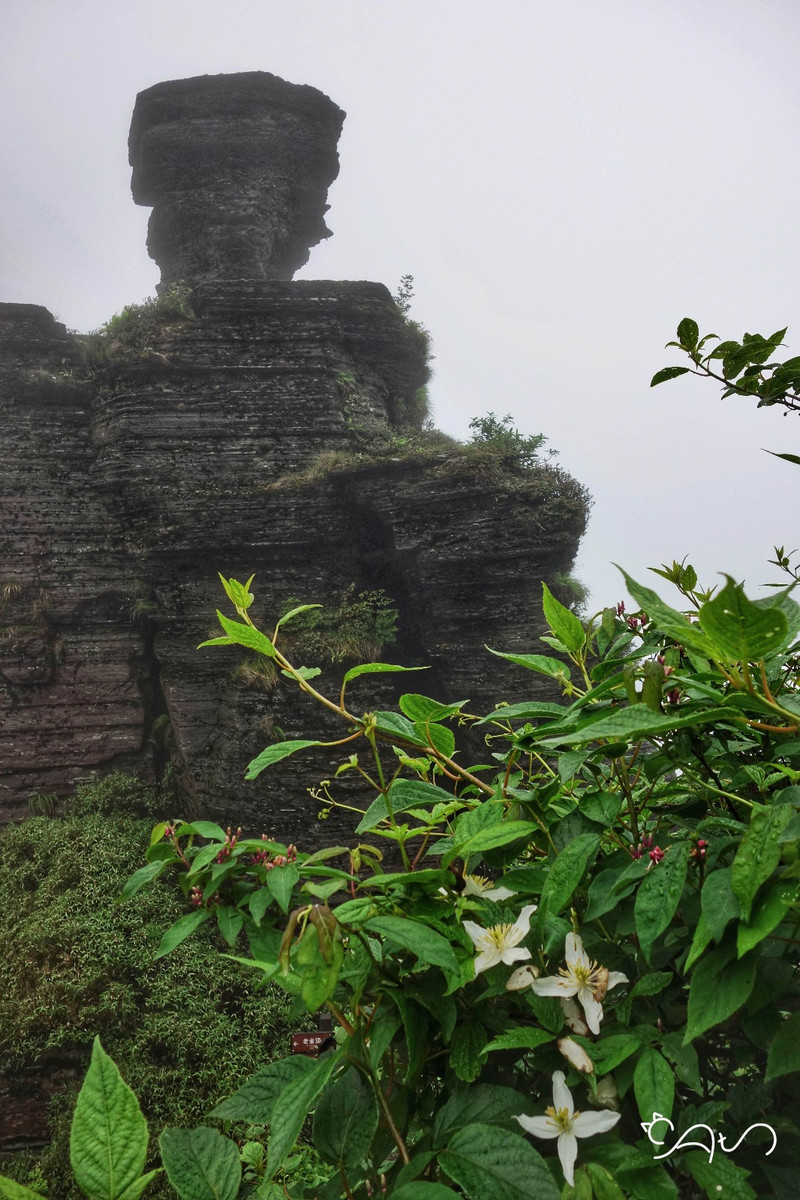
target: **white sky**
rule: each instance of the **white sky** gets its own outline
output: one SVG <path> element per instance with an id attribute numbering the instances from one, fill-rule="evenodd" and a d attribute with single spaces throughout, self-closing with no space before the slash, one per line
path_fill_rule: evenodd
<path id="1" fill-rule="evenodd" d="M 321 89 L 347 112 L 328 222 L 335 236 L 314 251 L 302 277 L 380 280 L 394 290 L 405 272 L 415 276 L 414 315 L 433 332 L 436 357 L 431 393 L 437 425 L 463 438 L 474 415 L 511 413 L 523 433 L 544 432 L 565 466 L 590 488 L 596 502 L 576 566 L 598 608 L 625 594 L 611 560 L 669 596 L 646 567 L 687 555 L 708 583 L 724 570 L 756 586 L 779 575 L 765 564 L 775 543 L 800 546 L 800 469 L 765 455 L 760 448 L 800 452 L 797 419 L 738 400 L 721 401 L 715 384 L 683 379 L 649 390 L 651 374 L 678 359 L 662 348 L 685 314 L 726 338 L 789 326 L 790 353 L 800 354 L 797 278 L 800 255 L 800 0 L 224 0 L 2 0 L 0 24 L 0 300 L 42 303 L 70 327 L 85 331 L 153 291 L 159 276 L 144 247 L 148 210 L 132 205 L 126 138 L 136 93 L 160 81 L 208 73 L 262 70 Z"/>

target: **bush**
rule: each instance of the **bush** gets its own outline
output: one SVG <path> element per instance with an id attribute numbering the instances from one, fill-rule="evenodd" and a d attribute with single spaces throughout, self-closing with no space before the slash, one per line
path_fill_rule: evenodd
<path id="1" fill-rule="evenodd" d="M 265 1062 L 287 1048 L 286 1003 L 278 991 L 262 988 L 236 964 L 219 958 L 220 941 L 212 936 L 170 958 L 153 961 L 164 923 L 185 911 L 169 886 L 158 884 L 137 907 L 117 903 L 126 879 L 141 859 L 160 800 L 137 780 L 118 775 L 78 789 L 67 815 L 59 819 L 35 817 L 4 829 L 0 842 L 0 1058 L 8 1072 L 34 1067 L 41 1060 L 87 1061 L 94 1036 L 99 1034 L 139 1096 L 148 1119 L 153 1126 L 195 1124 L 229 1089 L 243 1067 Z M 34 1185 L 37 1172 L 48 1179 L 54 1200 L 79 1196 L 70 1182 L 68 1135 L 78 1086 L 55 1097 L 51 1109 L 53 1141 L 42 1153 L 7 1155 L 0 1169 Z M 162 1183 L 149 1196 L 173 1194 Z"/>

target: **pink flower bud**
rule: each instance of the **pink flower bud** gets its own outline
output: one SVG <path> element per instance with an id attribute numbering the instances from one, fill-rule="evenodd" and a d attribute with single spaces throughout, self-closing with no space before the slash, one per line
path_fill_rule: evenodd
<path id="1" fill-rule="evenodd" d="M 664 858 L 664 852 L 657 845 L 653 850 L 650 851 L 649 856 L 653 863 L 657 864 Z"/>

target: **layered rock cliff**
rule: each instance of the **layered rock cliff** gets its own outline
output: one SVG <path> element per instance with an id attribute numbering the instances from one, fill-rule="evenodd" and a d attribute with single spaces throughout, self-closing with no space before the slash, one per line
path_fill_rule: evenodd
<path id="1" fill-rule="evenodd" d="M 120 767 L 153 776 L 169 767 L 182 793 L 182 807 L 308 845 L 319 839 L 316 802 L 306 790 L 332 769 L 322 752 L 281 764 L 247 785 L 243 768 L 271 739 L 338 734 L 283 680 L 267 677 L 232 649 L 195 650 L 213 630 L 222 595 L 216 572 L 244 579 L 255 573 L 256 615 L 270 625 L 291 599 L 322 603 L 383 589 L 398 611 L 397 644 L 383 655 L 396 662 L 431 665 L 414 687 L 439 698 L 470 699 L 474 708 L 534 693 L 537 678 L 489 657 L 482 647 L 531 651 L 542 628 L 540 583 L 570 569 L 586 521 L 586 496 L 578 484 L 550 466 L 525 468 L 498 454 L 465 449 L 419 433 L 419 388 L 427 381 L 426 340 L 381 284 L 290 280 L 325 230 L 326 188 L 339 169 L 335 146 L 344 115 L 321 93 L 256 73 L 157 84 L 138 98 L 130 138 L 135 198 L 154 207 L 148 245 L 162 268 L 161 301 L 96 339 L 70 337 L 43 307 L 0 305 L 0 820 L 22 814 L 32 792 L 61 794 L 77 780 Z M 391 684 L 367 677 L 355 685 L 365 708 L 384 706 Z M 328 661 L 323 681 L 339 677 Z"/>

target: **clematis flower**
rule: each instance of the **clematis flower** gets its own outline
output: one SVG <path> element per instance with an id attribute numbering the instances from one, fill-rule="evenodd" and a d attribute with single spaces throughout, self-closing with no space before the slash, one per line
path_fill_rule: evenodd
<path id="1" fill-rule="evenodd" d="M 621 983 L 628 982 L 627 977 L 619 972 L 613 972 L 591 961 L 585 951 L 580 936 L 570 932 L 566 938 L 565 946 L 566 968 L 559 968 L 559 974 L 534 980 L 531 985 L 536 995 L 553 996 L 563 999 L 576 996 L 583 1008 L 587 1025 L 592 1033 L 599 1034 L 599 1026 L 603 1016 L 602 1001 L 606 995 L 607 991 Z"/>
<path id="2" fill-rule="evenodd" d="M 531 915 L 536 909 L 537 905 L 528 905 L 522 909 L 515 924 L 499 924 L 486 929 L 469 920 L 463 921 L 463 926 L 471 939 L 478 953 L 474 963 L 475 975 L 489 969 L 502 962 L 508 965 L 531 957 L 530 951 L 518 945 L 529 932 Z"/>
<path id="3" fill-rule="evenodd" d="M 493 886 L 492 881 L 485 877 L 477 875 L 464 875 L 465 885 L 463 894 L 481 897 L 497 901 L 506 899 L 516 894 L 513 890 L 502 886 Z"/>
<path id="4" fill-rule="evenodd" d="M 552 1075 L 553 1091 L 553 1105 L 547 1108 L 544 1115 L 530 1117 L 518 1114 L 515 1118 L 525 1131 L 537 1137 L 548 1139 L 557 1138 L 557 1150 L 566 1182 L 574 1187 L 574 1166 L 577 1156 L 577 1139 L 609 1131 L 620 1118 L 621 1113 L 592 1111 L 581 1112 L 575 1111 L 571 1094 L 565 1083 L 565 1074 L 557 1070 Z"/>
<path id="5" fill-rule="evenodd" d="M 525 988 L 530 987 L 534 979 L 538 977 L 540 973 L 538 968 L 532 964 L 527 964 L 516 969 L 507 980 L 506 985 L 506 990 L 521 990 Z"/>

